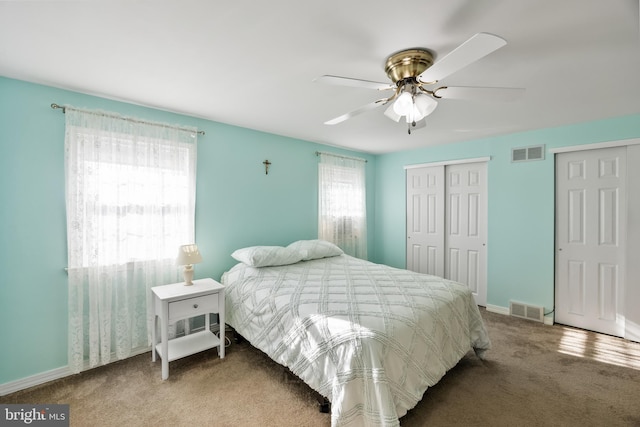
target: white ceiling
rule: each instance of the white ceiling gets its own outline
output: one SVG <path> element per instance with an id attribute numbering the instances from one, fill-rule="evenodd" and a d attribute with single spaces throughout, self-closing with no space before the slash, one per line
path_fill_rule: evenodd
<path id="1" fill-rule="evenodd" d="M 401 2 L 350 0 L 199 1 L 0 1 L 0 75 L 162 109 L 267 132 L 372 153 L 382 153 L 631 114 L 640 113 L 640 49 L 638 0 L 405 0 Z M 527 89 L 523 100 L 500 104 L 481 101 L 441 100 L 435 112 L 427 118 L 427 127 L 408 135 L 405 126 L 383 116 L 384 106 L 334 126 L 323 125 L 325 121 L 382 97 L 370 89 L 322 85 L 312 80 L 325 74 L 388 82 L 382 66 L 387 56 L 401 49 L 421 46 L 437 53 L 437 60 L 479 31 L 492 33 L 507 39 L 508 45 L 441 81 L 442 85 L 518 87 Z"/>

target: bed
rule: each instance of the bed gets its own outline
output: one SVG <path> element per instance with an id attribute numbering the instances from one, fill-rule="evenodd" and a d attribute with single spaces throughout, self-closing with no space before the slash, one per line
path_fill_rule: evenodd
<path id="1" fill-rule="evenodd" d="M 337 246 L 323 240 L 301 240 L 286 247 L 258 246 L 238 250 L 232 255 L 240 262 L 221 276 L 226 288 L 226 323 L 254 346 L 282 365 L 331 402 L 331 426 L 398 426 L 400 418 L 420 401 L 427 388 L 434 385 L 473 348 L 479 358 L 490 348 L 490 341 L 478 308 L 468 288 L 462 284 L 436 277 L 364 261 L 344 254 Z"/>

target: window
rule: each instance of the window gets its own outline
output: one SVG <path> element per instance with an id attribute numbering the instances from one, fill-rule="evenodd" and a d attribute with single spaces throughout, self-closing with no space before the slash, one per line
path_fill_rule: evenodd
<path id="1" fill-rule="evenodd" d="M 76 258 L 78 265 L 69 265 L 73 268 L 101 265 L 107 266 L 137 261 L 175 258 L 178 246 L 193 241 L 193 180 L 191 176 L 190 159 L 192 146 L 172 145 L 162 140 L 137 140 L 119 138 L 108 141 L 87 133 L 87 129 L 77 131 L 84 149 L 93 151 L 97 155 L 77 158 L 78 173 L 82 175 L 82 181 L 74 187 L 76 198 L 70 214 L 74 215 L 73 225 L 81 227 L 84 243 L 81 256 Z M 97 153 L 96 147 L 108 145 L 109 154 Z"/>
<path id="2" fill-rule="evenodd" d="M 319 223 L 318 238 L 334 243 L 343 249 L 346 253 L 363 259 L 367 259 L 365 163 L 366 160 L 323 153 L 319 153 L 320 158 L 319 169 Z"/>

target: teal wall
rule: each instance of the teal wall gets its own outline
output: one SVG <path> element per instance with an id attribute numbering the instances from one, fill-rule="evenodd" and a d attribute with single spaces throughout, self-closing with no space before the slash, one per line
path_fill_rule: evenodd
<path id="1" fill-rule="evenodd" d="M 234 262 L 229 253 L 240 247 L 254 245 L 285 245 L 295 240 L 317 238 L 317 149 L 367 158 L 367 200 L 369 215 L 369 252 L 374 253 L 373 212 L 375 192 L 375 156 L 351 152 L 321 145 L 77 93 L 0 77 L 0 343 L 0 385 L 65 366 L 67 362 L 67 276 L 63 269 L 66 265 L 66 236 L 64 190 L 64 116 L 61 111 L 49 108 L 51 103 L 111 111 L 150 120 L 195 126 L 207 133 L 199 138 L 197 172 L 196 239 L 205 261 L 196 266 L 196 277 L 212 277 L 218 279 Z M 266 158 L 272 163 L 267 176 L 262 163 Z"/>
<path id="2" fill-rule="evenodd" d="M 405 268 L 405 231 L 405 173 L 404 166 L 431 162 L 483 157 L 492 157 L 488 164 L 488 277 L 487 304 L 507 309 L 510 300 L 543 306 L 547 312 L 553 310 L 554 298 L 554 156 L 547 152 L 543 161 L 510 163 L 511 148 L 544 144 L 547 149 L 568 146 L 634 138 L 640 137 L 640 115 L 624 117 L 464 142 L 378 156 L 376 164 L 376 220 L 374 232 L 376 239 L 376 255 L 374 261 L 401 268 Z"/>
<path id="3" fill-rule="evenodd" d="M 50 108 L 51 103 L 106 110 L 156 121 L 196 126 L 207 133 L 199 138 L 197 183 L 196 240 L 206 261 L 196 267 L 196 277 L 218 277 L 234 263 L 229 254 L 238 247 L 261 244 L 283 245 L 298 239 L 315 238 L 317 234 L 317 149 L 367 158 L 367 195 L 370 260 L 402 268 L 405 264 L 405 165 L 438 161 L 491 156 L 488 168 L 488 304 L 505 308 L 510 299 L 543 306 L 549 311 L 553 305 L 554 197 L 553 156 L 548 154 L 544 161 L 514 164 L 510 162 L 510 148 L 540 144 L 549 148 L 640 137 L 640 115 L 624 117 L 376 156 L 363 154 L 115 101 L 0 77 L 0 343 L 0 385 L 66 366 L 67 317 L 66 235 L 64 197 L 64 166 L 63 161 L 64 115 Z M 266 176 L 262 163 L 266 159 L 273 162 Z M 411 136 L 420 139 L 420 131 Z"/>

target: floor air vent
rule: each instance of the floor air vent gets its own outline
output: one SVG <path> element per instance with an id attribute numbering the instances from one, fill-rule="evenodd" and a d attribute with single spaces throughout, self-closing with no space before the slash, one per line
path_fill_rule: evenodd
<path id="1" fill-rule="evenodd" d="M 540 322 L 544 322 L 544 311 L 543 307 L 529 305 L 521 303 L 511 301 L 509 311 L 512 316 Z"/>

